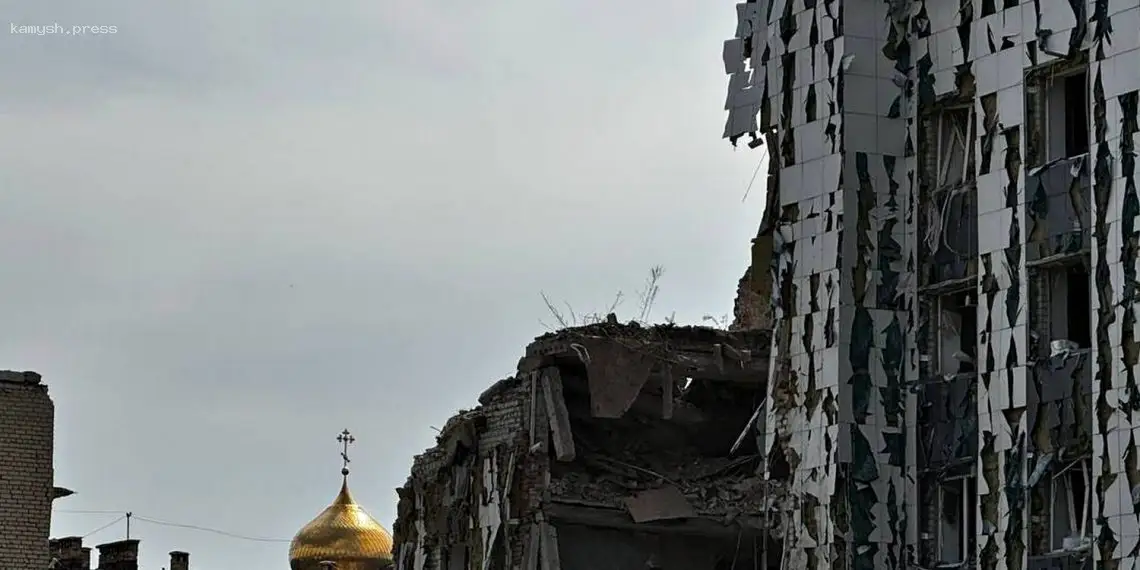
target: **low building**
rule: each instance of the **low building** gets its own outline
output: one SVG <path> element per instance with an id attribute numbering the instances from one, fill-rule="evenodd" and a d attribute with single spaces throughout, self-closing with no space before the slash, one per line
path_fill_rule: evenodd
<path id="1" fill-rule="evenodd" d="M 96 547 L 99 555 L 97 568 L 91 565 L 91 548 L 84 546 L 82 537 L 68 537 L 50 540 L 51 562 L 48 567 L 51 570 L 139 570 L 138 550 L 140 541 L 128 539 L 101 544 Z M 169 564 L 163 567 L 167 570 L 189 570 L 189 554 L 181 551 L 169 552 Z"/>
<path id="2" fill-rule="evenodd" d="M 46 568 L 50 560 L 49 547 L 52 501 L 69 495 L 70 491 L 54 488 L 53 454 L 54 442 L 54 405 L 39 374 L 32 372 L 0 371 L 0 459 L 0 529 L 0 569 Z"/>
<path id="3" fill-rule="evenodd" d="M 410 477 L 399 491 L 394 553 L 397 570 L 451 569 L 590 570 L 601 568 L 733 568 L 778 567 L 777 542 L 787 525 L 777 515 L 783 508 L 784 491 L 756 474 L 763 464 L 761 412 L 765 391 L 770 333 L 756 330 L 736 333 L 693 327 L 622 325 L 612 318 L 606 323 L 570 329 L 538 338 L 526 350 L 514 376 L 496 383 L 479 397 L 480 407 L 453 416 L 438 435 L 437 446 L 415 458 Z"/>
<path id="4" fill-rule="evenodd" d="M 91 570 L 91 549 L 83 546 L 81 537 L 50 539 L 52 508 L 53 501 L 75 494 L 71 490 L 54 486 L 54 429 L 55 407 L 40 374 L 33 372 L 0 371 L 0 503 L 0 570 L 46 569 L 65 570 Z M 99 566 L 94 570 L 138 570 L 138 540 L 124 540 L 96 546 L 99 553 Z M 171 553 L 169 570 L 189 570 L 188 553 L 175 551 Z"/>

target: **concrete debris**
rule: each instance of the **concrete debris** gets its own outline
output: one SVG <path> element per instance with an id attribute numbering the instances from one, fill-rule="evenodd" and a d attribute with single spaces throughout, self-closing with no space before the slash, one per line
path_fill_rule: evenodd
<path id="1" fill-rule="evenodd" d="M 659 520 L 687 518 L 696 516 L 696 511 L 677 487 L 667 485 L 661 488 L 641 491 L 632 496 L 624 498 L 623 501 L 634 521 L 638 523 Z"/>

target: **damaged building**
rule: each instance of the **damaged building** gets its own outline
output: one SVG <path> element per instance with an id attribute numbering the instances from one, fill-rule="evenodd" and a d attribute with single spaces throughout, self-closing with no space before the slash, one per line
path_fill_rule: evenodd
<path id="1" fill-rule="evenodd" d="M 789 534 L 780 544 L 788 569 L 977 567 L 985 570 L 1135 568 L 1140 564 L 1140 429 L 1138 294 L 1137 145 L 1140 141 L 1140 0 L 758 0 L 737 4 L 738 29 L 723 47 L 729 85 L 725 139 L 769 154 L 767 205 L 743 288 L 767 306 L 737 308 L 737 317 L 770 313 L 772 336 L 764 422 L 765 476 L 788 491 Z"/>
<path id="2" fill-rule="evenodd" d="M 564 570 L 781 568 L 781 538 L 791 531 L 783 514 L 789 510 L 783 484 L 767 481 L 761 455 L 770 332 L 757 330 L 730 333 L 706 328 L 626 325 L 611 321 L 562 331 L 539 338 L 529 345 L 513 376 L 494 384 L 479 397 L 480 406 L 452 417 L 437 436 L 437 446 L 416 457 L 408 481 L 400 490 L 393 552 L 397 570 Z"/>

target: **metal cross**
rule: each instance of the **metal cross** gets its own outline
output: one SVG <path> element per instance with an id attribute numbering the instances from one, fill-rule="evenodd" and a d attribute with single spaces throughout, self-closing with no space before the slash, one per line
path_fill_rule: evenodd
<path id="1" fill-rule="evenodd" d="M 346 429 L 337 436 L 337 441 L 343 444 L 343 449 L 341 456 L 343 461 L 342 470 L 342 475 L 347 476 L 349 472 L 348 465 L 350 461 L 348 454 L 349 445 L 354 443 L 355 439 L 347 429 Z"/>

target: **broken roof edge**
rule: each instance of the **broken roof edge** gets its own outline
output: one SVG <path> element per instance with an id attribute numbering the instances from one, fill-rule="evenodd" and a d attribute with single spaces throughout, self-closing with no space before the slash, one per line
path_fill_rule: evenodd
<path id="1" fill-rule="evenodd" d="M 668 324 L 644 325 L 635 321 L 620 324 L 612 314 L 603 322 L 564 328 L 538 336 L 526 347 L 524 356 L 518 362 L 515 375 L 497 380 L 477 396 L 478 405 L 471 409 L 462 409 L 449 416 L 442 428 L 438 429 L 434 445 L 413 457 L 412 468 L 413 474 L 445 452 L 444 446 L 455 434 L 457 429 L 483 416 L 485 408 L 543 367 L 552 365 L 551 358 L 571 355 L 580 358 L 574 347 L 583 341 L 592 342 L 616 341 L 627 347 L 632 343 L 651 348 L 658 358 L 689 369 L 698 378 L 701 370 L 712 370 L 723 366 L 725 360 L 743 373 L 760 381 L 767 381 L 766 369 L 773 331 L 765 329 L 752 329 L 733 331 L 712 327 Z"/>
<path id="2" fill-rule="evenodd" d="M 659 371 L 666 369 L 672 374 L 693 379 L 759 384 L 767 381 L 768 356 L 771 348 L 772 330 L 755 328 L 732 331 L 714 327 L 666 325 L 644 326 L 636 322 L 622 324 L 611 318 L 606 322 L 564 329 L 538 337 L 527 347 L 526 353 L 519 363 L 516 377 L 520 377 L 550 366 L 562 366 L 576 361 L 592 369 L 594 357 L 600 353 L 612 357 L 617 353 L 647 360 L 653 368 Z"/>
<path id="3" fill-rule="evenodd" d="M 32 371 L 24 371 L 0 370 L 0 382 L 4 383 L 30 385 L 43 385 L 42 377 L 39 373 Z"/>
<path id="4" fill-rule="evenodd" d="M 760 343 L 766 350 L 771 337 L 771 331 L 756 329 L 744 331 L 732 331 L 714 327 L 694 325 L 680 325 L 667 323 L 648 325 L 635 321 L 624 323 L 618 322 L 612 312 L 605 321 L 572 327 L 567 327 L 538 336 L 529 345 L 527 350 L 528 356 L 532 351 L 532 347 L 553 341 L 582 337 L 624 338 L 648 341 L 696 344 L 711 344 L 734 341 L 738 344 L 751 346 Z"/>

